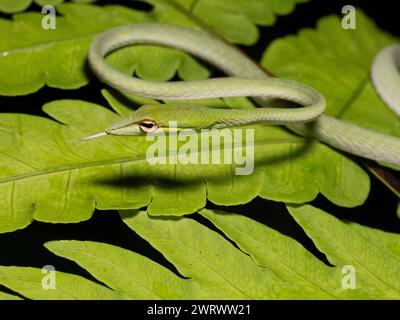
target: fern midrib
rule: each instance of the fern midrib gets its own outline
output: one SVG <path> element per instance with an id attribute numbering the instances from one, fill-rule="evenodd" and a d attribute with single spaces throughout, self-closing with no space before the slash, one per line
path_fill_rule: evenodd
<path id="1" fill-rule="evenodd" d="M 38 176 L 70 171 L 72 170 L 90 168 L 98 166 L 105 166 L 126 163 L 138 163 L 143 162 L 148 160 L 145 158 L 132 159 L 132 157 L 123 157 L 121 158 L 111 159 L 107 160 L 103 160 L 87 162 L 76 164 L 55 167 L 51 167 L 47 169 L 33 171 L 13 176 L 0 179 L 0 184 L 6 183 L 19 180 L 27 179 Z M 284 143 L 295 144 L 304 143 L 304 140 L 294 140 L 286 139 L 279 142 L 269 142 L 255 143 L 255 145 L 259 145 L 280 144 L 286 144 Z"/>

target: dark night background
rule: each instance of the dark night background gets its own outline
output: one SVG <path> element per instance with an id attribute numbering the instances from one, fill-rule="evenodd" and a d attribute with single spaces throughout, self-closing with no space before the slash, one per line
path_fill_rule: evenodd
<path id="1" fill-rule="evenodd" d="M 73 224 L 49 224 L 34 222 L 28 227 L 22 230 L 7 234 L 0 234 L 0 265 L 9 265 L 43 267 L 45 265 L 54 265 L 57 270 L 80 274 L 93 280 L 89 274 L 74 263 L 51 254 L 42 246 L 46 241 L 66 239 L 87 240 L 103 242 L 123 247 L 145 255 L 175 271 L 174 267 L 159 253 L 122 223 L 117 211 L 96 211 L 89 221 Z M 290 16 L 278 17 L 277 23 L 272 27 L 260 27 L 261 34 L 259 42 L 254 47 L 242 47 L 250 56 L 259 61 L 266 45 L 274 39 L 290 34 L 294 34 L 303 27 L 314 27 L 320 17 L 330 14 L 341 15 L 341 8 L 347 4 L 357 6 L 373 18 L 379 27 L 400 37 L 399 19 L 395 9 L 395 1 L 355 1 L 313 0 L 309 3 L 300 4 Z M 392 232 L 400 233 L 400 220 L 396 216 L 397 197 L 375 178 L 371 176 L 372 187 L 370 195 L 366 203 L 360 207 L 349 209 L 338 207 L 319 196 L 312 204 L 325 210 L 339 218 L 360 223 L 375 228 Z M 286 211 L 282 204 L 256 198 L 252 202 L 242 206 L 232 207 L 221 207 L 222 210 L 245 214 L 277 230 L 298 240 L 319 258 L 326 262 L 325 256 L 317 250 L 311 241 Z M 105 105 L 104 101 L 100 94 L 100 90 L 104 86 L 95 79 L 90 84 L 78 90 L 66 91 L 46 87 L 34 94 L 21 97 L 0 97 L 0 104 L 3 112 L 33 113 L 43 115 L 40 109 L 44 103 L 58 99 L 82 99 Z M 152 8 L 146 4 L 128 1 L 111 1 L 115 3 L 145 10 Z M 192 217 L 211 227 L 209 223 L 197 215 L 192 215 Z M 31 10 L 40 11 L 38 6 L 32 5 Z M 208 208 L 219 208 L 209 202 Z M 100 6 L 108 1 L 97 1 Z M 2 14 L 3 19 L 10 17 Z"/>

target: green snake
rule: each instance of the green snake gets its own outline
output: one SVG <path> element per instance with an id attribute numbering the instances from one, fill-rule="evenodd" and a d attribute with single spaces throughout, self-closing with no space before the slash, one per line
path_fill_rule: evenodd
<path id="1" fill-rule="evenodd" d="M 103 132 L 80 140 L 88 140 L 107 135 L 142 135 L 159 130 L 168 131 L 168 125 L 171 120 L 176 121 L 180 129 L 225 128 L 257 123 L 261 123 L 287 126 L 290 130 L 305 137 L 316 139 L 330 146 L 349 153 L 366 158 L 400 166 L 400 139 L 373 131 L 323 114 L 326 105 L 324 97 L 311 87 L 292 81 L 269 77 L 255 63 L 234 47 L 204 31 L 191 29 L 170 25 L 148 23 L 123 26 L 106 31 L 95 38 L 89 50 L 89 64 L 100 80 L 120 91 L 160 100 L 177 100 L 244 96 L 254 98 L 261 106 L 272 99 L 279 99 L 291 102 L 301 106 L 290 108 L 279 108 L 265 107 L 249 109 L 221 109 L 181 103 L 145 105 L 139 108 L 129 116 L 112 125 Z M 119 71 L 106 62 L 104 58 L 108 53 L 125 46 L 135 44 L 154 44 L 177 48 L 206 61 L 226 73 L 227 77 L 202 80 L 161 82 L 144 80 L 132 77 Z M 385 49 L 377 55 L 371 69 L 371 77 L 377 91 L 382 98 L 395 112 L 400 113 L 400 76 L 397 69 L 400 65 L 400 45 L 395 45 Z"/>

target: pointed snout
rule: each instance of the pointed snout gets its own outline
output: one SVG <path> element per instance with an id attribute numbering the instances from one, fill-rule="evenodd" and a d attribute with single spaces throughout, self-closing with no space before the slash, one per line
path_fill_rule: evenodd
<path id="1" fill-rule="evenodd" d="M 142 132 L 138 124 L 132 123 L 132 120 L 129 118 L 123 118 L 110 126 L 104 131 L 108 134 L 115 135 L 128 135 L 126 136 L 133 135 L 138 135 L 142 134 Z"/>

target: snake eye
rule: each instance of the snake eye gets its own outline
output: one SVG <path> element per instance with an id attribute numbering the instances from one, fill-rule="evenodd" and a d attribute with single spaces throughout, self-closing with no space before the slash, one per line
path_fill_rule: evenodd
<path id="1" fill-rule="evenodd" d="M 157 123 L 151 120 L 143 120 L 143 121 L 139 123 L 139 126 L 142 131 L 146 133 L 151 133 L 157 130 L 159 126 L 158 125 Z"/>

